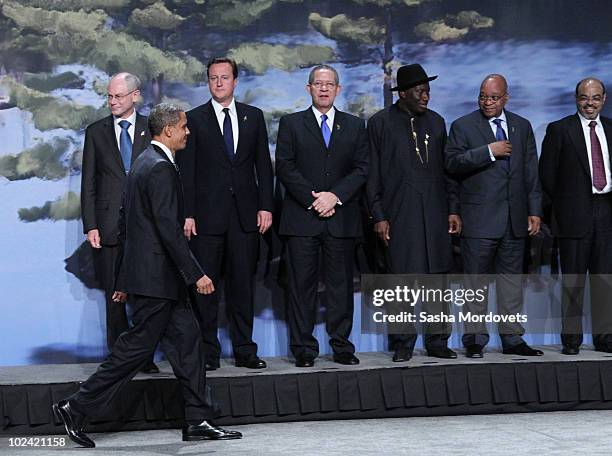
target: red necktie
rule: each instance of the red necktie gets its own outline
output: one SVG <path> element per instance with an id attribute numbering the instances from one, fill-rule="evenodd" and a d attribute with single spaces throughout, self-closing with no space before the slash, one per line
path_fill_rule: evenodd
<path id="1" fill-rule="evenodd" d="M 590 131 L 591 150 L 592 160 L 592 176 L 593 186 L 600 191 L 606 186 L 607 182 L 602 151 L 600 142 L 595 130 L 597 124 L 596 120 L 589 123 Z"/>

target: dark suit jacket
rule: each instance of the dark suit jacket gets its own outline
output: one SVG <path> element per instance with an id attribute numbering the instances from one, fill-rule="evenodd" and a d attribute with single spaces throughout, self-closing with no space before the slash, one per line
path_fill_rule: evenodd
<path id="1" fill-rule="evenodd" d="M 592 202 L 593 198 L 591 170 L 589 165 L 587 149 L 581 123 L 577 113 L 549 124 L 542 145 L 542 149 L 539 166 L 540 177 L 545 194 L 552 203 L 553 221 L 552 227 L 555 234 L 560 237 L 579 238 L 586 236 L 592 228 Z M 599 116 L 605 132 L 608 145 L 608 152 L 612 151 L 612 119 Z"/>
<path id="2" fill-rule="evenodd" d="M 326 226 L 333 237 L 358 237 L 362 232 L 362 228 L 359 204 L 360 190 L 366 181 L 368 169 L 368 142 L 364 121 L 352 115 L 336 110 L 329 147 L 325 146 L 322 134 L 314 114 L 310 109 L 281 117 L 279 125 L 277 145 L 275 157 L 277 177 L 285 187 L 280 226 L 280 235 L 315 236 L 322 233 Z M 343 204 L 335 206 L 335 214 L 329 218 L 320 218 L 314 209 L 308 209 L 314 201 L 311 191 L 332 191 Z"/>
<path id="3" fill-rule="evenodd" d="M 195 218 L 198 234 L 222 234 L 228 229 L 229 212 L 235 196 L 242 229 L 248 232 L 257 231 L 257 214 L 259 210 L 273 211 L 273 175 L 266 127 L 262 111 L 255 107 L 236 102 L 239 130 L 239 138 L 234 161 L 227 157 L 223 138 L 211 101 L 186 113 L 190 132 L 187 147 L 177 155 L 185 193 L 185 216 Z"/>
<path id="4" fill-rule="evenodd" d="M 116 245 L 117 241 L 119 210 L 121 203 L 126 177 L 123 163 L 115 134 L 112 114 L 90 125 L 86 128 L 83 155 L 81 185 L 81 208 L 84 234 L 93 229 L 99 229 L 102 245 Z M 151 140 L 147 124 L 147 117 L 137 114 L 131 163 L 148 146 Z"/>
<path id="5" fill-rule="evenodd" d="M 183 232 L 184 212 L 181 182 L 176 168 L 159 148 L 151 145 L 136 160 L 129 171 L 123 206 L 121 207 L 120 232 L 119 236 L 121 251 L 115 289 L 129 293 L 153 297 L 177 300 L 184 296 L 186 285 L 192 285 L 205 274 L 191 252 Z"/>
<path id="6" fill-rule="evenodd" d="M 423 114 L 415 117 L 415 129 L 418 135 L 419 147 L 424 164 L 419 160 L 411 133 L 410 114 L 403 112 L 396 104 L 375 114 L 368 122 L 368 132 L 370 147 L 370 169 L 367 185 L 368 206 L 374 223 L 386 220 L 390 222 L 392 240 L 402 245 L 399 251 L 405 252 L 404 245 L 414 253 L 419 252 L 425 255 L 431 272 L 450 271 L 452 261 L 451 238 L 448 232 L 448 214 L 459 214 L 458 193 L 457 183 L 444 172 L 444 149 L 447 137 L 444 119 L 434 111 L 428 110 Z M 429 162 L 426 157 L 425 134 L 429 135 L 428 144 Z M 409 264 L 411 259 L 405 258 L 399 264 Z"/>
<path id="7" fill-rule="evenodd" d="M 460 201 L 463 224 L 462 237 L 499 239 L 503 236 L 510 216 L 513 234 L 518 237 L 527 237 L 528 216 L 542 216 L 542 196 L 538 176 L 538 161 L 534 135 L 530 124 L 526 119 L 505 110 L 509 140 L 513 146 L 509 169 L 502 160 L 492 161 L 488 149 L 488 144 L 497 141 L 487 119 L 478 110 L 456 120 L 451 126 L 445 153 L 446 169 L 458 179 L 460 187 Z"/>

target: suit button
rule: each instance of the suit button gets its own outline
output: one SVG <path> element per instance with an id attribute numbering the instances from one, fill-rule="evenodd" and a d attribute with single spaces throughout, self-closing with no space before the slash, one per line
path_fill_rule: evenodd
<path id="1" fill-rule="evenodd" d="M 227 189 L 229 189 L 229 191 L 233 193 L 233 187 L 231 186 Z"/>
<path id="2" fill-rule="evenodd" d="M 326 176 L 330 176 L 332 174 L 330 172 L 326 172 L 325 174 Z"/>

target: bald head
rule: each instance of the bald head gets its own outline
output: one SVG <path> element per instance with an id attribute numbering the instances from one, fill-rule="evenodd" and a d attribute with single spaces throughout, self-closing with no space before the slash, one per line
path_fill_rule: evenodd
<path id="1" fill-rule="evenodd" d="M 575 95 L 578 112 L 585 118 L 591 120 L 596 120 L 605 103 L 606 99 L 605 86 L 600 80 L 593 78 L 586 78 L 577 83 Z"/>
<path id="2" fill-rule="evenodd" d="M 110 110 L 113 115 L 118 118 L 127 118 L 133 114 L 135 105 L 139 99 L 140 93 L 139 89 L 140 85 L 140 81 L 138 77 L 130 73 L 122 72 L 112 76 L 109 82 L 107 90 L 107 97 Z"/>
<path id="3" fill-rule="evenodd" d="M 481 84 L 478 100 L 480 109 L 483 115 L 487 118 L 492 118 L 500 116 L 509 97 L 508 94 L 508 87 L 506 79 L 501 74 L 491 74 L 486 76 Z"/>

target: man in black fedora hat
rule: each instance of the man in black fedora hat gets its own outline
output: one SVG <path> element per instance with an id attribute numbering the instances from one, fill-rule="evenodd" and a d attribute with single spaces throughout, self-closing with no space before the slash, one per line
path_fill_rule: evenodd
<path id="1" fill-rule="evenodd" d="M 438 76 L 428 76 L 420 64 L 412 64 L 400 67 L 397 73 L 397 86 L 390 90 L 398 92 L 399 98 L 395 104 L 376 113 L 368 122 L 371 167 L 367 185 L 368 203 L 376 235 L 385 248 L 389 272 L 393 274 L 432 274 L 449 272 L 452 264 L 451 234 L 459 233 L 461 229 L 461 220 L 458 214 L 456 183 L 445 174 L 443 153 L 447 137 L 444 119 L 439 114 L 427 108 L 430 97 L 430 82 Z M 394 351 L 393 361 L 400 362 L 407 361 L 411 358 L 417 336 L 414 324 L 410 323 L 389 330 L 389 348 Z M 430 356 L 442 358 L 456 358 L 456 354 L 447 345 L 451 327 L 447 324 L 428 324 L 425 328 L 425 347 Z"/>

